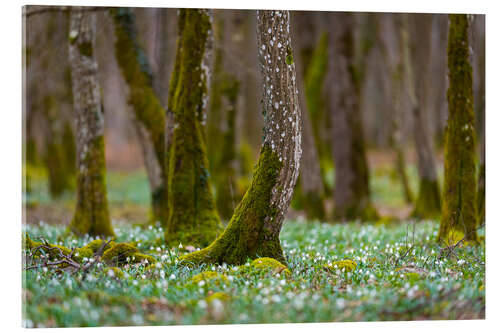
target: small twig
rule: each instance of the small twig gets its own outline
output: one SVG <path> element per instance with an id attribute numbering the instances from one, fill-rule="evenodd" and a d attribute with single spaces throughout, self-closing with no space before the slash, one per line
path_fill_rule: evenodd
<path id="1" fill-rule="evenodd" d="M 51 245 L 47 242 L 34 248 L 31 252 L 31 259 L 35 256 L 36 252 L 42 249 L 48 251 L 50 258 L 50 253 L 57 250 L 60 258 L 61 259 L 50 262 L 48 257 L 46 261 L 36 265 L 25 267 L 25 270 L 29 270 L 37 268 L 46 267 L 58 267 L 63 264 L 67 264 L 76 270 L 73 271 L 81 271 L 85 273 L 87 272 L 99 262 L 104 250 L 109 244 L 112 240 L 110 239 L 109 241 L 105 242 L 101 245 L 99 249 L 94 255 L 91 261 L 86 264 L 81 264 L 72 259 L 74 253 L 76 249 L 74 247 L 68 255 L 65 255 L 59 247 Z"/>

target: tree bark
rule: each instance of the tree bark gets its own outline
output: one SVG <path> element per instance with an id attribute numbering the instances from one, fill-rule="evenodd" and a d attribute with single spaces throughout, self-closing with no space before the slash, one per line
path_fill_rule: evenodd
<path id="1" fill-rule="evenodd" d="M 396 171 L 401 181 L 404 196 L 407 203 L 412 203 L 413 197 L 406 170 L 406 163 L 401 130 L 403 119 L 402 87 L 403 85 L 403 57 L 401 53 L 401 49 L 394 45 L 398 38 L 395 38 L 394 43 L 391 44 L 391 40 L 389 34 L 394 35 L 396 31 L 395 26 L 390 18 L 394 17 L 397 21 L 395 14 L 386 14 L 379 19 L 377 32 L 377 36 L 384 61 L 385 67 L 389 74 L 389 98 L 393 102 L 389 104 L 391 109 L 391 125 L 389 143 L 396 155 L 395 164 Z"/>
<path id="2" fill-rule="evenodd" d="M 63 193 L 71 188 L 71 180 L 74 175 L 75 167 L 69 164 L 73 161 L 72 156 L 68 156 L 65 147 L 66 143 L 63 136 L 65 128 L 65 124 L 54 96 L 50 95 L 45 95 L 43 103 L 43 116 L 45 133 L 44 134 L 45 143 L 44 160 L 48 175 L 49 187 L 49 191 L 52 198 L 59 198 Z M 69 139 L 74 140 L 74 137 Z"/>
<path id="3" fill-rule="evenodd" d="M 146 56 L 137 40 L 137 29 L 135 23 L 135 16 L 129 8 L 116 8 L 111 10 L 114 21 L 115 41 L 115 55 L 122 74 L 128 86 L 128 102 L 134 111 L 131 115 L 133 125 L 138 136 L 151 189 L 152 210 L 154 221 L 160 221 L 165 228 L 168 216 L 167 179 L 165 165 L 165 111 L 153 88 L 153 75 Z"/>
<path id="4" fill-rule="evenodd" d="M 434 157 L 433 145 L 425 119 L 426 108 L 428 104 L 429 74 L 428 64 L 430 56 L 430 20 L 431 16 L 423 16 L 422 21 L 414 22 L 415 18 L 412 21 L 415 27 L 418 22 L 420 28 L 412 33 L 412 40 L 419 41 L 418 47 L 414 44 L 410 45 L 410 40 L 409 19 L 408 14 L 403 14 L 402 21 L 400 25 L 401 42 L 407 91 L 409 98 L 413 119 L 413 131 L 417 155 L 417 159 L 419 176 L 419 190 L 412 216 L 420 218 L 435 218 L 439 216 L 441 210 L 440 193 L 437 177 L 436 164 Z M 416 64 L 418 71 L 415 71 L 413 64 Z M 412 52 L 416 61 L 411 60 Z"/>
<path id="5" fill-rule="evenodd" d="M 75 212 L 69 228 L 78 235 L 89 234 L 95 236 L 114 236 L 109 216 L 107 196 L 105 182 L 105 161 L 103 132 L 104 128 L 104 117 L 101 105 L 101 97 L 97 74 L 98 68 L 94 53 L 96 26 L 96 14 L 79 10 L 70 11 L 69 51 L 75 116 L 76 122 L 77 162 L 78 166 L 77 175 L 77 199 Z"/>
<path id="6" fill-rule="evenodd" d="M 475 103 L 477 131 L 476 132 L 480 139 L 479 150 L 479 167 L 477 199 L 478 219 L 480 223 L 485 221 L 485 187 L 486 183 L 485 176 L 485 15 L 474 15 L 474 19 L 472 23 L 471 35 L 472 35 L 473 64 L 474 99 Z"/>
<path id="7" fill-rule="evenodd" d="M 215 207 L 215 203 L 212 195 L 206 150 L 204 129 L 205 111 L 208 102 L 207 89 L 209 73 L 206 50 L 210 43 L 211 27 L 211 11 L 205 10 L 181 9 L 179 13 L 179 36 L 175 67 L 170 86 L 169 111 L 173 117 L 173 123 L 167 120 L 168 168 L 168 199 L 169 215 L 165 237 L 167 243 L 184 243 L 205 246 L 215 239 L 222 227 Z"/>
<path id="8" fill-rule="evenodd" d="M 199 263 L 214 263 L 243 264 L 248 258 L 269 257 L 285 262 L 279 239 L 279 235 L 285 215 L 291 200 L 299 170 L 301 154 L 301 122 L 295 71 L 290 34 L 290 15 L 288 11 L 257 11 L 258 48 L 263 84 L 264 137 L 259 160 L 254 173 L 251 186 L 238 206 L 229 224 L 222 234 L 208 248 L 180 257 L 184 262 Z"/>
<path id="9" fill-rule="evenodd" d="M 372 220 L 377 218 L 377 214 L 371 203 L 370 197 L 369 174 L 366 156 L 362 123 L 360 112 L 361 79 L 360 75 L 364 71 L 355 64 L 355 49 L 353 32 L 354 24 L 353 14 L 349 13 L 332 14 L 333 20 L 329 34 L 330 42 L 330 53 L 332 77 L 331 87 L 332 123 L 332 147 L 335 166 L 334 211 L 334 219 L 344 220 L 355 219 Z"/>
<path id="10" fill-rule="evenodd" d="M 294 16 L 296 24 L 293 25 L 296 38 L 295 44 L 298 51 L 298 56 L 296 56 L 296 72 L 298 85 L 300 85 L 299 94 L 299 98 L 302 122 L 302 152 L 301 170 L 299 179 L 300 183 L 300 202 L 309 219 L 325 220 L 325 210 L 323 202 L 324 196 L 324 188 L 319 156 L 311 121 L 306 103 L 307 99 L 305 90 L 306 87 L 304 79 L 310 70 L 314 70 L 317 68 L 308 68 L 312 61 L 308 60 L 307 53 L 313 53 L 314 45 L 314 30 L 310 27 L 306 29 L 307 23 L 312 24 L 311 20 L 313 17 L 309 16 L 303 12 L 296 12 Z M 324 80 L 320 80 L 315 87 L 318 91 L 313 93 L 321 94 L 322 82 Z M 320 110 L 314 110 L 318 114 Z"/>
<path id="11" fill-rule="evenodd" d="M 223 55 L 230 47 L 232 34 L 242 33 L 241 24 L 237 24 L 235 18 L 227 15 L 225 11 L 216 12 L 214 23 L 214 55 L 213 72 L 211 86 L 210 108 L 207 121 L 207 148 L 210 167 L 210 172 L 213 177 L 216 191 L 216 202 L 218 211 L 221 217 L 226 220 L 230 219 L 235 207 L 234 201 L 237 194 L 236 181 L 236 143 L 235 126 L 239 88 L 239 82 L 230 71 L 230 60 Z"/>
<path id="12" fill-rule="evenodd" d="M 475 166 L 476 154 L 475 150 L 476 136 L 472 81 L 472 70 L 469 58 L 469 44 L 468 35 L 469 23 L 467 15 L 461 14 L 457 15 L 449 15 L 448 52 L 448 75 L 449 79 L 448 100 L 448 116 L 445 149 L 445 167 L 442 215 L 438 239 L 448 243 L 450 239 L 459 238 L 463 235 L 454 238 L 451 234 L 457 231 L 463 233 L 467 240 L 474 241 L 478 240 L 476 228 L 477 228 L 476 165 Z"/>

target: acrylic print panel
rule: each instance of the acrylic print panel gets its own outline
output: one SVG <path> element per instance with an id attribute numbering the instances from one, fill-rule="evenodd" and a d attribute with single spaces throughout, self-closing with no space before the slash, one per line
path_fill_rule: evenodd
<path id="1" fill-rule="evenodd" d="M 25 6 L 23 45 L 23 153 L 23 326 L 33 327 L 126 326 L 485 319 L 485 246 L 484 242 L 485 144 L 485 15 L 466 15 L 264 10 Z"/>

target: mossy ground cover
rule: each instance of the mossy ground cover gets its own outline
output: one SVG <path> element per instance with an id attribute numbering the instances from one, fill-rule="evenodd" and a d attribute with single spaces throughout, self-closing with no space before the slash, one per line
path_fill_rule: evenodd
<path id="1" fill-rule="evenodd" d="M 88 274 L 57 273 L 50 269 L 24 271 L 23 288 L 25 325 L 29 327 L 70 326 L 198 324 L 223 323 L 256 323 L 447 319 L 484 318 L 485 296 L 485 268 L 484 245 L 455 248 L 456 256 L 440 257 L 440 247 L 435 242 L 439 227 L 435 221 L 381 225 L 351 223 L 335 225 L 299 220 L 286 220 L 281 238 L 290 274 L 272 269 L 266 274 L 249 262 L 242 266 L 215 265 L 192 267 L 179 264 L 178 256 L 193 250 L 186 244 L 168 248 L 163 244 L 161 227 L 150 227 L 115 226 L 116 242 L 132 242 L 142 252 L 153 256 L 157 261 L 154 265 L 133 264 L 106 270 L 105 264 L 99 264 Z M 75 238 L 66 236 L 64 227 L 42 223 L 29 225 L 25 229 L 33 239 L 43 237 L 49 242 L 72 247 L 80 247 L 91 242 L 92 238 Z M 356 264 L 351 270 L 334 264 L 346 259 L 353 260 Z"/>

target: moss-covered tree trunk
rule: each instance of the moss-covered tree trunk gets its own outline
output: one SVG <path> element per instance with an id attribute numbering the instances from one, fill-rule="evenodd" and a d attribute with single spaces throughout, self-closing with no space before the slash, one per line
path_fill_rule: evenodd
<path id="1" fill-rule="evenodd" d="M 285 215 L 291 200 L 299 170 L 301 154 L 301 123 L 296 81 L 295 66 L 293 61 L 292 48 L 289 31 L 290 26 L 289 19 L 290 15 L 288 11 L 257 11 L 258 29 L 258 49 L 263 82 L 263 111 L 265 119 L 264 136 L 259 160 L 255 169 L 251 186 L 236 209 L 232 218 L 224 232 L 208 247 L 180 258 L 186 262 L 242 264 L 249 258 L 262 257 L 269 257 L 285 262 L 279 239 L 279 235 Z"/>
<path id="2" fill-rule="evenodd" d="M 70 229 L 78 235 L 88 234 L 96 236 L 110 236 L 114 235 L 109 216 L 105 179 L 105 159 L 103 130 L 104 132 L 104 117 L 101 105 L 101 95 L 97 75 L 98 67 L 93 50 L 95 45 L 96 23 L 96 14 L 87 11 L 75 10 L 70 12 L 69 47 L 69 60 L 70 58 L 74 111 L 76 120 L 77 164 L 77 198 L 74 216 L 70 224 Z"/>
<path id="3" fill-rule="evenodd" d="M 485 91 L 485 15 L 474 15 L 471 27 L 471 41 L 473 53 L 472 59 L 473 73 L 473 84 L 474 96 L 477 134 L 480 140 L 479 149 L 479 173 L 478 177 L 477 206 L 478 222 L 481 223 L 485 221 L 485 187 L 486 183 L 485 174 Z"/>
<path id="4" fill-rule="evenodd" d="M 65 126 L 70 124 L 65 124 L 54 96 L 48 95 L 43 99 L 43 106 L 44 132 L 45 149 L 43 158 L 47 171 L 48 175 L 49 191 L 52 198 L 58 198 L 67 190 L 71 189 L 71 182 L 75 168 L 70 163 L 74 160 L 74 156 L 66 155 L 76 152 L 66 151 L 65 145 L 71 145 L 72 142 L 66 143 L 65 139 L 74 140 L 74 137 L 64 138 Z"/>
<path id="5" fill-rule="evenodd" d="M 203 124 L 207 97 L 207 83 L 208 69 L 205 52 L 211 29 L 211 12 L 206 10 L 181 9 L 179 13 L 179 36 L 175 66 L 170 85 L 169 110 L 173 116 L 173 123 L 168 125 L 167 132 L 172 131 L 171 136 L 167 133 L 168 151 L 168 199 L 169 215 L 165 237 L 168 243 L 178 242 L 205 246 L 215 239 L 221 229 L 221 225 L 211 190 Z"/>
<path id="6" fill-rule="evenodd" d="M 399 25 L 400 37 L 400 44 L 402 49 L 405 78 L 407 91 L 409 98 L 411 110 L 413 117 L 413 132 L 417 157 L 419 180 L 419 188 L 414 210 L 412 215 L 419 218 L 435 218 L 439 216 L 441 210 L 440 193 L 437 176 L 436 165 L 431 137 L 425 119 L 428 92 L 429 88 L 430 73 L 428 69 L 430 42 L 430 16 L 423 17 L 420 21 L 412 20 L 413 25 L 419 24 L 417 30 L 412 34 L 414 43 L 410 45 L 410 40 L 409 19 L 408 14 L 404 14 Z M 412 61 L 412 52 L 415 57 L 415 61 Z M 413 66 L 415 63 L 417 67 Z"/>
<path id="7" fill-rule="evenodd" d="M 324 196 L 324 186 L 319 157 L 316 140 L 318 136 L 314 134 L 313 128 L 307 106 L 306 87 L 304 79 L 309 71 L 318 71 L 318 68 L 311 68 L 311 64 L 317 65 L 319 59 L 308 59 L 307 54 L 314 49 L 314 30 L 305 28 L 313 24 L 309 22 L 313 17 L 309 16 L 303 12 L 297 12 L 291 17 L 295 18 L 294 30 L 296 38 L 296 47 L 299 51 L 296 57 L 297 79 L 298 84 L 301 88 L 299 91 L 299 97 L 303 129 L 302 136 L 302 156 L 300 178 L 300 203 L 309 218 L 323 220 L 325 219 Z M 317 102 L 315 97 L 321 94 L 324 75 L 324 70 L 321 77 L 317 78 L 320 82 L 314 82 L 315 88 L 320 91 L 308 91 L 311 99 Z M 314 105 L 315 109 L 311 114 L 319 118 L 322 108 L 318 105 Z"/>
<path id="8" fill-rule="evenodd" d="M 391 39 L 390 36 L 395 34 L 397 25 L 394 25 L 394 19 L 389 19 L 393 17 L 397 20 L 398 16 L 387 14 L 377 19 L 377 36 L 384 62 L 385 68 L 388 72 L 389 84 L 388 98 L 393 102 L 390 104 L 391 112 L 391 123 L 389 143 L 396 156 L 395 161 L 395 169 L 400 179 L 404 197 L 407 203 L 413 203 L 413 194 L 410 187 L 406 169 L 406 161 L 402 138 L 403 109 L 402 96 L 403 89 L 401 89 L 404 83 L 403 78 L 403 58 L 399 48 L 396 46 L 397 38 Z"/>
<path id="9" fill-rule="evenodd" d="M 486 180 L 485 169 L 485 133 L 484 128 L 481 134 L 480 154 L 479 167 L 478 185 L 477 198 L 477 204 L 478 222 L 480 223 L 485 221 L 485 213 L 486 207 L 485 202 L 486 204 L 485 195 Z"/>
<path id="10" fill-rule="evenodd" d="M 340 220 L 360 219 L 365 220 L 372 220 L 377 218 L 377 214 L 371 203 L 370 196 L 369 173 L 366 155 L 360 107 L 361 84 L 360 76 L 361 71 L 355 63 L 355 48 L 353 31 L 354 25 L 353 15 L 349 13 L 332 14 L 333 18 L 329 34 L 330 42 L 330 53 L 332 76 L 332 82 L 330 82 L 332 111 L 332 152 L 335 164 L 334 213 L 334 218 Z"/>
<path id="11" fill-rule="evenodd" d="M 221 218 L 227 220 L 231 217 L 235 207 L 235 200 L 237 195 L 236 178 L 236 164 L 237 160 L 236 149 L 236 137 L 235 133 L 237 106 L 239 91 L 239 82 L 231 72 L 230 65 L 231 59 L 224 58 L 224 53 L 231 49 L 231 37 L 235 34 L 242 33 L 241 24 L 234 23 L 235 19 L 222 12 L 218 12 L 214 21 L 214 55 L 213 72 L 210 89 L 210 105 L 207 117 L 207 148 L 210 167 L 210 173 L 213 177 L 216 193 L 216 205 Z"/>
<path id="12" fill-rule="evenodd" d="M 130 8 L 117 8 L 110 10 L 114 20 L 115 42 L 115 55 L 122 74 L 128 86 L 128 102 L 132 107 L 133 111 L 131 115 L 136 132 L 138 136 L 151 189 L 152 214 L 155 221 L 160 221 L 162 225 L 166 226 L 168 217 L 167 180 L 165 165 L 165 111 L 153 89 L 153 76 L 146 55 L 137 42 L 137 31 L 134 15 Z"/>
<path id="13" fill-rule="evenodd" d="M 447 95 L 448 99 L 448 118 L 446 130 L 443 203 L 440 228 L 438 237 L 440 241 L 446 242 L 450 239 L 457 239 L 450 234 L 456 231 L 463 233 L 467 240 L 477 241 L 477 213 L 475 149 L 476 135 L 472 85 L 472 70 L 469 59 L 469 47 L 468 34 L 469 24 L 467 15 L 460 14 L 458 15 L 449 15 L 448 50 L 448 69 L 449 87 Z"/>
<path id="14" fill-rule="evenodd" d="M 237 177 L 236 162 L 237 164 L 236 141 L 236 124 L 237 102 L 239 91 L 239 82 L 233 77 L 228 75 L 225 79 L 223 90 L 228 103 L 227 107 L 225 107 L 225 117 L 224 126 L 222 130 L 222 141 L 220 148 L 222 153 L 217 163 L 218 171 L 215 176 L 217 193 L 216 198 L 217 208 L 222 218 L 226 219 L 230 219 L 236 205 L 235 200 L 237 196 L 237 189 L 236 185 Z"/>

